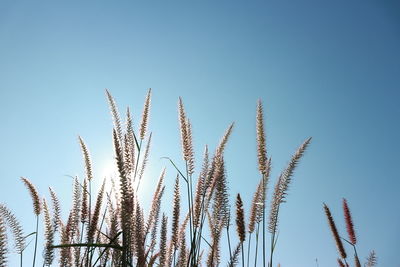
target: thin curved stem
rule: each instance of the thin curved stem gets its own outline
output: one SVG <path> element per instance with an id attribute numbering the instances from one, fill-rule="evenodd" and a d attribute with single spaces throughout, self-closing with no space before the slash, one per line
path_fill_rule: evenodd
<path id="1" fill-rule="evenodd" d="M 36 256 L 37 249 L 38 233 L 39 216 L 40 215 L 36 215 L 36 228 L 35 243 L 34 252 L 33 263 L 33 267 L 35 266 Z M 22 265 L 22 261 L 21 259 L 21 263 Z"/>

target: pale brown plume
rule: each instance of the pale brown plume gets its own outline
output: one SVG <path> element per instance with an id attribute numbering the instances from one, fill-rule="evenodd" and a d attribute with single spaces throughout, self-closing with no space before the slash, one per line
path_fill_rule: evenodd
<path id="1" fill-rule="evenodd" d="M 141 123 L 140 126 L 140 130 L 139 132 L 140 138 L 142 141 L 145 137 L 147 130 L 149 116 L 149 112 L 151 99 L 151 88 L 150 88 L 147 93 L 143 110 Z"/>
<path id="2" fill-rule="evenodd" d="M 258 162 L 259 170 L 262 174 L 266 174 L 267 170 L 267 156 L 266 141 L 264 125 L 263 110 L 261 100 L 258 100 L 257 107 L 256 126 L 257 136 L 257 140 Z"/>
<path id="3" fill-rule="evenodd" d="M 30 194 L 33 202 L 33 206 L 34 214 L 38 216 L 41 212 L 41 203 L 39 195 L 35 186 L 27 179 L 23 177 L 21 177 L 21 179 L 25 185 L 27 187 Z"/>

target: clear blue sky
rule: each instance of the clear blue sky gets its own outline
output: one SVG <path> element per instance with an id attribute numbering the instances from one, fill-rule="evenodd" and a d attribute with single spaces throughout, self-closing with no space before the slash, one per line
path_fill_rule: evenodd
<path id="1" fill-rule="evenodd" d="M 196 152 L 199 157 L 206 143 L 213 149 L 229 122 L 235 121 L 236 125 L 226 153 L 227 167 L 232 199 L 239 191 L 243 196 L 247 211 L 259 177 L 256 164 L 255 117 L 256 99 L 261 98 L 264 102 L 268 135 L 268 150 L 273 159 L 273 183 L 299 144 L 307 137 L 313 136 L 313 142 L 298 168 L 286 203 L 282 209 L 276 260 L 284 267 L 315 266 L 315 257 L 323 267 L 336 266 L 337 253 L 322 208 L 323 201 L 329 205 L 343 234 L 344 230 L 341 208 L 341 198 L 346 196 L 352 210 L 359 239 L 359 253 L 364 260 L 371 249 L 375 249 L 379 258 L 379 266 L 400 266 L 398 258 L 400 231 L 399 194 L 400 181 L 398 171 L 400 143 L 399 107 L 400 93 L 400 4 L 396 1 L 315 1 L 29 1 L 9 1 L 0 2 L 0 109 L 1 119 L 0 144 L 0 201 L 6 203 L 24 223 L 26 233 L 33 231 L 30 197 L 18 177 L 26 176 L 47 196 L 47 186 L 53 186 L 64 202 L 63 210 L 69 209 L 71 179 L 64 175 L 84 174 L 77 138 L 78 134 L 84 137 L 91 151 L 97 175 L 101 176 L 104 165 L 112 159 L 111 122 L 103 88 L 109 88 L 123 110 L 129 104 L 134 112 L 137 126 L 147 88 L 153 88 L 153 96 L 150 129 L 155 132 L 147 188 L 151 188 L 163 166 L 167 165 L 169 196 L 175 171 L 159 157 L 165 156 L 180 159 L 179 135 L 176 109 L 178 96 L 182 96 L 193 125 Z M 143 202 L 149 198 L 148 194 L 143 194 Z"/>

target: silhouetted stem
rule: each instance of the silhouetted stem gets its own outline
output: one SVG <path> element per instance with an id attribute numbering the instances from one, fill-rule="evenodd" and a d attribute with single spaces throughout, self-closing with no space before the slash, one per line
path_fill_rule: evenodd
<path id="1" fill-rule="evenodd" d="M 120 250 L 124 250 L 122 249 L 124 248 L 118 245 L 107 244 L 93 243 L 90 244 L 86 243 L 77 243 L 73 244 L 63 244 L 50 246 L 50 248 L 59 248 L 76 247 L 88 247 L 86 246 L 94 247 L 100 247 L 111 248 Z"/>
<path id="2" fill-rule="evenodd" d="M 257 261 L 258 251 L 258 247 L 259 231 L 259 225 L 261 224 L 257 223 L 256 238 L 256 243 L 255 258 L 255 262 L 254 267 L 257 267 Z"/>
<path id="3" fill-rule="evenodd" d="M 228 242 L 229 252 L 230 260 L 232 260 L 231 244 L 230 241 L 229 225 L 229 223 L 228 221 L 228 226 L 226 228 L 227 232 L 227 236 Z"/>
<path id="4" fill-rule="evenodd" d="M 34 254 L 33 263 L 33 267 L 35 266 L 36 254 L 37 249 L 38 233 L 39 216 L 40 215 L 36 215 L 36 230 L 35 241 Z M 22 265 L 22 261 L 21 259 L 21 263 Z"/>
<path id="5" fill-rule="evenodd" d="M 250 233 L 249 236 L 248 248 L 247 255 L 247 267 L 249 267 L 250 250 L 251 246 L 251 239 L 252 233 Z"/>

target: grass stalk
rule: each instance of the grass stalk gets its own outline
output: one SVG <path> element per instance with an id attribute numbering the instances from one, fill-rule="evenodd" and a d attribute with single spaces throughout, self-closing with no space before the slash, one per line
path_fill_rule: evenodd
<path id="1" fill-rule="evenodd" d="M 229 225 L 229 221 L 228 224 L 226 228 L 227 233 L 227 237 L 229 252 L 229 257 L 231 261 L 232 259 L 232 254 L 231 247 L 230 236 Z"/>
<path id="2" fill-rule="evenodd" d="M 260 223 L 257 223 L 256 236 L 256 241 L 255 256 L 255 260 L 254 267 L 257 267 L 258 250 L 259 236 L 259 229 Z"/>
<path id="3" fill-rule="evenodd" d="M 38 234 L 39 217 L 39 215 L 36 215 L 36 227 L 35 242 L 34 251 L 33 264 L 32 266 L 34 267 L 35 266 L 36 256 L 37 250 Z M 21 265 L 22 263 L 22 257 L 21 259 Z M 21 254 L 22 256 L 22 253 Z"/>
<path id="4" fill-rule="evenodd" d="M 249 267 L 250 252 L 251 246 L 251 241 L 252 233 L 250 233 L 249 236 L 248 248 L 247 253 L 247 267 Z"/>
<path id="5" fill-rule="evenodd" d="M 263 173 L 262 177 L 263 191 L 262 189 L 263 196 L 262 201 L 263 199 L 262 208 L 263 206 L 262 217 L 263 215 L 262 222 L 262 232 L 263 238 L 262 236 L 263 248 L 263 266 L 265 267 L 265 261 L 266 261 L 265 257 L 266 253 L 265 238 L 265 227 L 266 229 L 265 222 L 265 202 L 266 202 L 265 198 L 266 190 L 265 180 L 265 176 Z"/>

